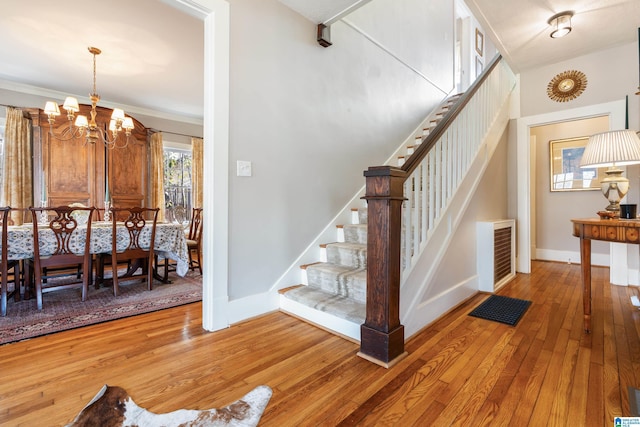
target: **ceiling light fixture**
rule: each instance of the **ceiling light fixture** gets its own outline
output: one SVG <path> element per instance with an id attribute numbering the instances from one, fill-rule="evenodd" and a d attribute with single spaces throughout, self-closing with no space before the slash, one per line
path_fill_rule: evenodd
<path id="1" fill-rule="evenodd" d="M 548 24 L 554 28 L 550 35 L 551 38 L 558 38 L 563 37 L 570 33 L 572 29 L 571 23 L 571 19 L 574 13 L 570 11 L 566 11 L 557 14 L 553 16 L 548 20 Z"/>
<path id="2" fill-rule="evenodd" d="M 96 56 L 100 54 L 101 50 L 95 47 L 89 47 L 88 50 L 93 56 L 93 91 L 90 95 L 91 103 L 90 120 L 84 115 L 76 115 L 80 110 L 77 99 L 73 97 L 66 97 L 63 108 L 67 113 L 67 118 L 69 122 L 69 127 L 64 129 L 59 135 L 54 134 L 52 127 L 55 122 L 56 117 L 60 115 L 60 110 L 58 104 L 54 101 L 46 101 L 44 112 L 48 116 L 49 128 L 49 132 L 52 136 L 61 141 L 67 141 L 76 138 L 85 137 L 85 143 L 94 144 L 100 141 L 108 148 L 124 148 L 128 143 L 129 137 L 134 126 L 132 118 L 126 117 L 123 110 L 114 107 L 109 125 L 109 130 L 111 133 L 111 139 L 106 131 L 98 126 L 95 119 L 97 114 L 96 107 L 101 97 L 96 93 Z M 126 136 L 124 145 L 117 145 L 118 137 L 123 131 Z"/>

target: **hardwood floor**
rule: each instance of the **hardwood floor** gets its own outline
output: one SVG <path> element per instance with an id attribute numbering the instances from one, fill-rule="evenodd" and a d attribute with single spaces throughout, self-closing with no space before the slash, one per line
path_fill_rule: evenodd
<path id="1" fill-rule="evenodd" d="M 388 371 L 356 356 L 358 346 L 285 314 L 272 313 L 212 334 L 201 329 L 201 303 L 60 333 L 0 347 L 0 426 L 62 425 L 70 421 L 104 384 L 123 386 L 140 405 L 158 413 L 184 408 L 197 409 L 225 406 L 260 384 L 267 384 L 275 391 L 262 419 L 260 426 L 408 425 L 448 426 L 452 425 L 531 426 L 610 426 L 615 416 L 629 416 L 628 386 L 640 387 L 640 311 L 632 307 L 628 297 L 638 294 L 638 288 L 610 286 L 607 268 L 593 268 L 593 298 L 592 333 L 586 336 L 582 330 L 582 307 L 579 265 L 534 262 L 531 275 L 520 275 L 499 293 L 534 301 L 516 328 L 468 316 L 469 311 L 487 297 L 480 293 L 407 342 L 408 357 Z"/>

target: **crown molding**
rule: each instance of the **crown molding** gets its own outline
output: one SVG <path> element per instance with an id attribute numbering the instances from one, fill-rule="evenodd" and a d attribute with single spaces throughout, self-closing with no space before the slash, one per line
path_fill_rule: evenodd
<path id="1" fill-rule="evenodd" d="M 198 117 L 188 116 L 165 112 L 147 108 L 119 103 L 114 103 L 100 99 L 100 106 L 111 108 L 123 108 L 128 114 L 135 115 L 135 114 L 148 116 L 185 123 L 202 126 L 203 124 L 203 117 Z M 67 96 L 71 95 L 76 97 L 80 103 L 91 104 L 89 97 L 81 95 L 65 93 L 59 91 L 48 89 L 4 79 L 0 79 L 0 89 L 37 96 L 45 98 L 63 99 Z"/>

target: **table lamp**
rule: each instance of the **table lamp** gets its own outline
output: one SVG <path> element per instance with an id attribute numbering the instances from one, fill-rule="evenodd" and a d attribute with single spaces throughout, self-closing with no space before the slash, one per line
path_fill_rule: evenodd
<path id="1" fill-rule="evenodd" d="M 626 129 L 600 133 L 590 136 L 580 163 L 580 168 L 591 168 L 610 167 L 606 172 L 607 176 L 601 181 L 601 191 L 610 203 L 604 212 L 597 213 L 602 217 L 607 216 L 619 216 L 620 200 L 627 194 L 629 187 L 629 180 L 621 175 L 623 171 L 620 167 L 640 163 L 640 139 L 635 131 Z"/>

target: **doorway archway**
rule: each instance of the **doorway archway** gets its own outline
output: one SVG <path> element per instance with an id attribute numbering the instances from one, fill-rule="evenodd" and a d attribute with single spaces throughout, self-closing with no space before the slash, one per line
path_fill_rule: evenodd
<path id="1" fill-rule="evenodd" d="M 203 194 L 204 219 L 203 224 L 203 263 L 205 267 L 203 273 L 203 328 L 209 331 L 219 330 L 228 327 L 227 305 L 228 301 L 228 205 L 229 111 L 229 4 L 226 0 L 163 0 L 181 11 L 204 20 L 204 124 L 203 128 L 204 144 L 204 181 L 212 184 L 207 187 L 213 189 Z"/>

